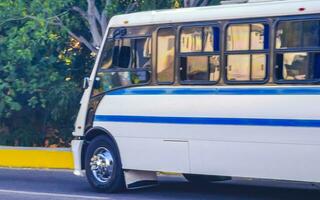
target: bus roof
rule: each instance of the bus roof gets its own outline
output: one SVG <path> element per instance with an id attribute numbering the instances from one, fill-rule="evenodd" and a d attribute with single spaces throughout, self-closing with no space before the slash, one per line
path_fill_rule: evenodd
<path id="1" fill-rule="evenodd" d="M 139 12 L 135 13 L 115 16 L 110 20 L 109 27 L 121 27 L 134 26 L 158 24 L 180 23 L 185 22 L 207 21 L 216 20 L 242 19 L 249 18 L 253 18 L 277 16 L 299 15 L 308 14 L 315 14 L 320 13 L 320 0 L 277 0 L 279 1 L 261 2 L 258 1 L 253 3 L 231 4 L 214 6 L 200 7 L 187 8 L 173 9 L 154 11 Z"/>

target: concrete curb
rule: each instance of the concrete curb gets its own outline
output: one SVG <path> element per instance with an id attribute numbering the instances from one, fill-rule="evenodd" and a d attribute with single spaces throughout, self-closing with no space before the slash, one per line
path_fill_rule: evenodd
<path id="1" fill-rule="evenodd" d="M 16 147 L 10 147 L 0 146 L 0 167 L 23 168 L 36 168 L 59 169 L 73 169 L 73 160 L 72 153 L 70 148 L 50 148 Z"/>
<path id="2" fill-rule="evenodd" d="M 20 147 L 0 146 L 0 167 L 9 168 L 15 168 L 48 169 L 63 169 L 72 170 L 74 169 L 71 148 L 50 148 L 28 147 Z M 159 174 L 166 175 L 179 175 L 178 173 L 166 172 L 162 172 Z"/>

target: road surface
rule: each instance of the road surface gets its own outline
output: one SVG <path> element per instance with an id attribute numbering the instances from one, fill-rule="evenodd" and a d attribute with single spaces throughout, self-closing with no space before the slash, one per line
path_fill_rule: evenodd
<path id="1" fill-rule="evenodd" d="M 73 199 L 78 200 L 90 200 L 94 199 L 101 200 L 145 200 L 149 199 L 156 200 L 178 200 L 182 199 L 187 200 L 191 199 L 204 200 L 214 199 L 215 200 L 282 200 L 307 200 L 309 199 L 320 200 L 320 184 L 316 185 L 309 183 L 299 183 L 278 181 L 260 180 L 237 179 L 230 181 L 208 184 L 204 186 L 195 186 L 185 181 L 182 177 L 176 176 L 160 176 L 160 181 L 159 186 L 152 188 L 126 191 L 120 194 L 112 194 L 98 193 L 91 189 L 87 183 L 85 177 L 77 177 L 73 175 L 71 171 L 26 170 L 16 169 L 0 169 L 0 200 L 69 200 Z"/>

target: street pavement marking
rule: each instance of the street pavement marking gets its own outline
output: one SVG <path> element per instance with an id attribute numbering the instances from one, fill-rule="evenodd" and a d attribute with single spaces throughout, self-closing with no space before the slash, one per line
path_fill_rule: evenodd
<path id="1" fill-rule="evenodd" d="M 106 200 L 111 199 L 106 197 L 92 196 L 77 195 L 59 194 L 54 193 L 36 192 L 22 191 L 10 190 L 6 190 L 0 189 L 0 193 L 8 193 L 21 194 L 26 195 L 43 196 L 61 197 L 68 198 L 74 198 L 91 199 L 101 199 Z"/>

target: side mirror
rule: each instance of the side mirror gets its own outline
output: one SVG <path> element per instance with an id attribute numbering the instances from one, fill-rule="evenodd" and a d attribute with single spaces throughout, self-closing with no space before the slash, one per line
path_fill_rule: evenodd
<path id="1" fill-rule="evenodd" d="M 83 80 L 83 89 L 87 89 L 89 86 L 89 81 L 90 81 L 89 77 L 85 77 Z"/>

